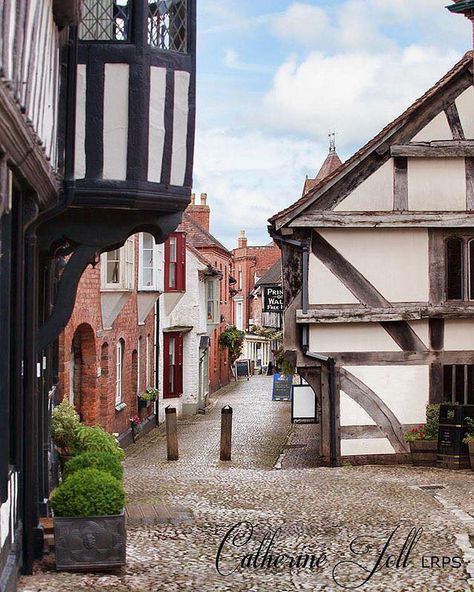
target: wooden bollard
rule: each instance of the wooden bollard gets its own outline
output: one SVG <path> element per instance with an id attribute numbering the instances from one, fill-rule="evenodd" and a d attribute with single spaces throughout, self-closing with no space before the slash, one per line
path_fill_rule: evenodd
<path id="1" fill-rule="evenodd" d="M 167 448 L 167 457 L 168 461 L 175 461 L 179 460 L 178 445 L 177 424 L 177 420 L 176 409 L 170 406 L 165 408 L 166 420 L 166 426 Z"/>
<path id="2" fill-rule="evenodd" d="M 220 461 L 231 461 L 232 430 L 232 423 L 233 409 L 228 404 L 222 408 L 221 415 L 221 431 L 220 454 Z"/>

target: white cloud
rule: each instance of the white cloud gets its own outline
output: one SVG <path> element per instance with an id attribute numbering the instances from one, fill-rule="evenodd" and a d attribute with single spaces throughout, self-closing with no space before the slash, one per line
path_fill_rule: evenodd
<path id="1" fill-rule="evenodd" d="M 231 69 L 236 70 L 247 72 L 258 72 L 264 70 L 260 65 L 243 62 L 238 52 L 231 48 L 224 49 L 224 55 L 223 59 L 224 63 L 227 67 Z"/>
<path id="2" fill-rule="evenodd" d="M 394 50 L 389 53 L 357 52 L 338 54 L 330 56 L 315 51 L 299 63 L 295 57 L 290 57 L 279 69 L 275 76 L 273 87 L 262 99 L 263 107 L 258 109 L 258 120 L 269 128 L 286 132 L 297 133 L 320 140 L 325 137 L 329 128 L 337 128 L 339 143 L 344 147 L 359 146 L 375 134 L 419 97 L 459 59 L 459 54 L 453 50 L 414 46 L 401 50 Z"/>
<path id="3" fill-rule="evenodd" d="M 240 132 L 229 129 L 213 129 L 211 130 L 198 130 L 195 169 L 195 192 L 208 192 L 211 209 L 211 231 L 230 247 L 234 246 L 240 229 L 245 228 L 251 240 L 266 243 L 269 239 L 266 233 L 266 220 L 277 211 L 287 206 L 300 196 L 306 174 L 314 174 L 326 155 L 326 143 L 322 147 L 312 142 L 286 137 L 270 136 L 258 131 L 248 131 Z"/>

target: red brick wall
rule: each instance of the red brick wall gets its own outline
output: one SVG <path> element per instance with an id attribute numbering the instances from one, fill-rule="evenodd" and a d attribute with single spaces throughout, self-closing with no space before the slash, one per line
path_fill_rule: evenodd
<path id="1" fill-rule="evenodd" d="M 83 419 L 89 425 L 99 424 L 110 432 L 124 433 L 129 427 L 130 416 L 139 415 L 143 418 L 153 412 L 153 407 L 138 411 L 136 387 L 137 377 L 137 346 L 139 337 L 142 337 L 140 381 L 140 391 L 145 390 L 146 346 L 146 336 L 150 335 L 150 376 L 153 384 L 154 360 L 154 315 L 153 311 L 148 315 L 143 326 L 137 324 L 137 290 L 132 291 L 128 300 L 113 324 L 112 329 L 104 330 L 102 326 L 100 295 L 100 263 L 95 269 L 91 267 L 87 268 L 80 281 L 74 309 L 70 320 L 59 340 L 59 388 L 61 397 L 70 395 L 70 364 L 72 343 L 75 334 L 81 337 L 82 362 L 81 373 L 81 389 L 82 397 L 79 410 Z M 122 398 L 127 407 L 121 411 L 115 411 L 116 345 L 121 338 L 124 342 Z M 135 255 L 138 262 L 138 245 Z M 137 273 L 138 265 L 134 265 Z"/>

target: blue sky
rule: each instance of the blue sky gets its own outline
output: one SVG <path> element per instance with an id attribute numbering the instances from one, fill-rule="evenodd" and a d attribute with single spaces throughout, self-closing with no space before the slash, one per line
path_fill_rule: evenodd
<path id="1" fill-rule="evenodd" d="M 447 0 L 318 0 L 295 2 L 287 0 L 198 0 L 198 110 L 194 189 L 197 193 L 206 192 L 211 210 L 211 230 L 227 247 L 233 247 L 240 229 L 245 227 L 251 244 L 265 244 L 270 240 L 266 231 L 268 217 L 300 198 L 305 175 L 314 176 L 326 155 L 328 129 L 336 128 L 338 153 L 343 161 L 394 118 L 436 81 L 472 46 L 471 28 L 467 20 L 446 10 Z"/>

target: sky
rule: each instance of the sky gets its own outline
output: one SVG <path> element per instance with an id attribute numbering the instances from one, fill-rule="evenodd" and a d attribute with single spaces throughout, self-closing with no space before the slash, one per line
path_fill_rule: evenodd
<path id="1" fill-rule="evenodd" d="M 338 155 L 344 161 L 427 90 L 472 47 L 472 32 L 468 20 L 445 10 L 449 0 L 311 0 L 296 2 L 285 0 L 198 0 L 198 50 L 197 117 L 194 187 L 196 194 L 207 193 L 211 212 L 211 232 L 229 248 L 235 247 L 240 229 L 246 229 L 250 244 L 267 244 L 270 240 L 267 230 L 267 219 L 301 197 L 305 176 L 315 177 L 328 152 L 328 131 L 336 129 Z"/>

